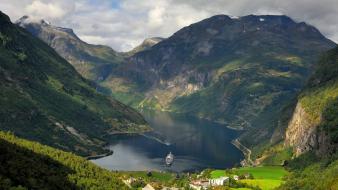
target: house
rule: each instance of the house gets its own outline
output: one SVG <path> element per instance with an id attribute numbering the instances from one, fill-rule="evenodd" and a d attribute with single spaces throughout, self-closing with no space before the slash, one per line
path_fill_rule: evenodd
<path id="1" fill-rule="evenodd" d="M 203 190 L 207 189 L 210 185 L 208 180 L 195 180 L 197 181 L 193 181 L 189 184 L 190 188 L 197 190 Z"/>
<path id="2" fill-rule="evenodd" d="M 238 175 L 234 175 L 233 178 L 233 179 L 237 181 L 238 179 L 239 181 L 239 176 Z"/>
<path id="3" fill-rule="evenodd" d="M 222 177 L 214 179 L 209 179 L 209 185 L 212 186 L 220 186 L 224 185 L 228 180 L 229 182 L 229 177 Z"/>

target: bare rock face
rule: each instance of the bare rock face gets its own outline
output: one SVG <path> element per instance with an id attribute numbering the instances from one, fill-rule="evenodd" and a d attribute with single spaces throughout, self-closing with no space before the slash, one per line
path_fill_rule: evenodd
<path id="1" fill-rule="evenodd" d="M 298 103 L 295 109 L 293 116 L 288 125 L 285 142 L 286 145 L 294 147 L 294 149 L 296 156 L 297 156 L 305 152 L 313 149 L 316 144 L 316 134 L 317 128 L 316 124 L 312 123 L 310 120 L 308 115 L 300 103 Z"/>
<path id="2" fill-rule="evenodd" d="M 317 154 L 326 154 L 330 152 L 331 148 L 330 140 L 328 136 L 322 131 L 318 128 L 319 122 L 313 122 L 300 103 L 298 103 L 296 107 L 293 115 L 290 121 L 286 132 L 285 143 L 286 146 L 290 146 L 294 148 L 294 153 L 296 157 L 302 154 L 311 150 L 315 150 Z"/>

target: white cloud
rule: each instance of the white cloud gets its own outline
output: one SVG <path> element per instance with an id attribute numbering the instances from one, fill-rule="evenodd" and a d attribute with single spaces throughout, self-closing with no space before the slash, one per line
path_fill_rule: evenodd
<path id="1" fill-rule="evenodd" d="M 142 42 L 144 38 L 156 36 L 168 37 L 181 28 L 185 26 L 216 14 L 225 14 L 237 16 L 241 16 L 251 14 L 285 14 L 293 18 L 297 21 L 304 21 L 315 26 L 325 35 L 338 43 L 338 23 L 336 19 L 338 16 L 338 0 L 323 0 L 319 1 L 309 0 L 286 0 L 282 1 L 272 0 L 238 0 L 234 1 L 216 0 L 211 1 L 201 0 L 133 0 L 102 0 L 98 1 L 88 0 L 76 0 L 72 1 L 66 0 L 0 0 L 0 9 L 10 16 L 13 21 L 24 15 L 29 15 L 49 20 L 55 25 L 72 28 L 78 36 L 89 43 L 109 45 L 117 50 L 124 51 L 132 48 Z"/>
<path id="2" fill-rule="evenodd" d="M 31 15 L 38 17 L 44 17 L 47 19 L 61 18 L 67 14 L 67 10 L 63 8 L 60 4 L 47 3 L 43 2 L 36 0 L 38 1 L 34 1 L 29 5 L 25 8 L 27 12 L 30 16 Z"/>

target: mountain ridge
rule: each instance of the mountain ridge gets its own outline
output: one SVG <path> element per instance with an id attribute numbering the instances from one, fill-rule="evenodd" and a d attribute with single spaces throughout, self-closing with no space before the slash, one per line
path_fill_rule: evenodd
<path id="1" fill-rule="evenodd" d="M 96 91 L 96 84 L 83 78 L 72 66 L 45 43 L 30 34 L 23 29 L 11 23 L 7 15 L 1 12 L 0 15 L 0 58 L 1 62 L 0 67 L 0 103 L 1 107 L 0 116 L 0 129 L 13 132 L 17 135 L 31 140 L 35 140 L 64 150 L 75 152 L 82 155 L 89 155 L 104 152 L 103 146 L 107 140 L 103 137 L 113 131 L 128 132 L 148 130 L 146 122 L 138 112 L 111 98 L 103 95 Z"/>
<path id="2" fill-rule="evenodd" d="M 322 52 L 334 47 L 335 43 L 327 39 L 314 27 L 303 22 L 297 22 L 284 15 L 249 15 L 241 17 L 230 17 L 226 15 L 216 15 L 185 27 L 145 51 L 141 51 L 123 58 L 122 62 L 109 69 L 104 69 L 106 73 L 105 77 L 98 82 L 103 86 L 111 90 L 112 95 L 119 100 L 140 110 L 151 109 L 189 114 L 227 124 L 230 128 L 243 129 L 250 129 L 242 135 L 241 141 L 248 146 L 256 144 L 272 135 L 278 124 L 278 119 L 282 114 L 282 107 L 293 99 L 303 86 L 312 72 L 316 57 Z M 258 133 L 257 139 L 246 138 Z"/>
<path id="3" fill-rule="evenodd" d="M 24 16 L 15 22 L 15 23 L 21 27 L 25 28 L 27 30 L 35 36 L 41 39 L 54 49 L 64 58 L 73 65 L 80 74 L 86 78 L 96 81 L 102 80 L 105 78 L 106 72 L 114 67 L 121 62 L 123 58 L 120 53 L 107 46 L 101 45 L 94 45 L 87 43 L 83 41 L 76 35 L 72 29 L 55 26 L 46 23 L 43 19 L 37 20 L 31 20 L 29 16 Z"/>

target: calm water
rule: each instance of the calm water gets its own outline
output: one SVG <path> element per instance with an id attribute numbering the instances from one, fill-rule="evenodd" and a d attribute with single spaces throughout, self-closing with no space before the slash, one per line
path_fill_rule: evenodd
<path id="1" fill-rule="evenodd" d="M 235 131 L 227 128 L 219 124 L 204 120 L 188 116 L 176 115 L 165 113 L 160 113 L 152 114 L 148 113 L 143 115 L 155 131 L 144 136 L 138 135 L 117 135 L 112 138 L 110 148 L 114 151 L 113 155 L 95 160 L 93 162 L 107 169 L 120 170 L 168 170 L 176 172 L 200 170 L 206 168 L 224 168 L 231 167 L 239 162 L 243 157 L 240 151 L 231 144 L 231 140 L 235 139 L 239 134 Z M 171 151 L 175 156 L 175 160 L 173 164 L 170 168 L 164 166 L 164 157 Z"/>

